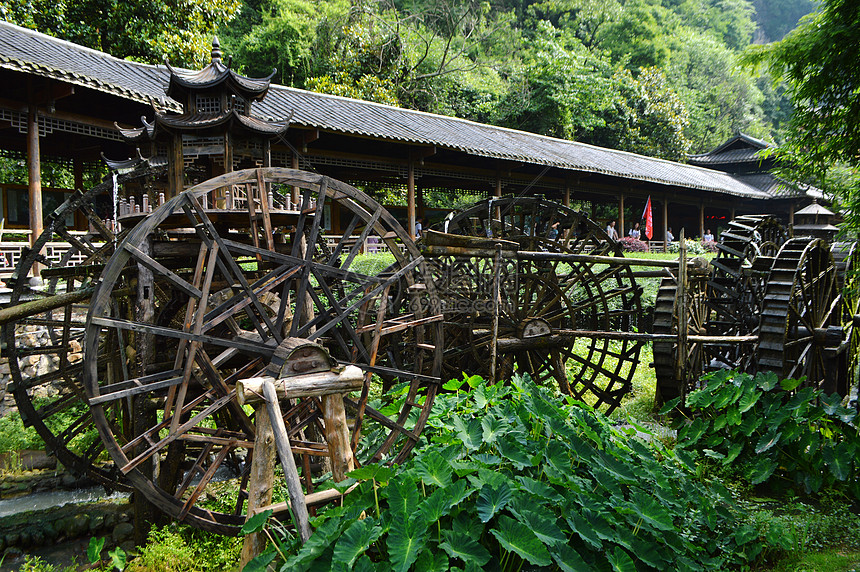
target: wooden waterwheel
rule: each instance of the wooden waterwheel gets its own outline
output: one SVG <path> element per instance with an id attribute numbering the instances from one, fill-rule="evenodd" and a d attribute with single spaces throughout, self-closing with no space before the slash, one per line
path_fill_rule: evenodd
<path id="1" fill-rule="evenodd" d="M 8 283 L 11 288 L 10 307 L 15 306 L 12 318 L 3 324 L 3 332 L 13 382 L 11 388 L 20 414 L 25 424 L 34 428 L 46 444 L 46 448 L 66 469 L 80 477 L 87 477 L 113 490 L 131 490 L 106 452 L 92 422 L 82 381 L 85 318 L 98 276 L 113 252 L 118 238 L 105 218 L 113 215 L 110 198 L 116 185 L 143 180 L 157 173 L 159 169 L 145 166 L 97 185 L 84 193 L 76 193 L 46 217 L 44 230 L 35 243 L 20 259 Z M 47 244 L 56 240 L 65 241 L 68 247 L 59 259 L 48 258 L 43 253 Z M 83 234 L 74 231 L 76 219 L 84 220 L 91 230 Z M 46 335 L 44 343 L 36 345 L 26 339 Z M 23 331 L 23 326 L 34 326 L 32 333 Z M 117 291 L 115 295 L 123 299 L 127 294 Z M 36 273 L 41 280 L 34 279 L 34 269 L 40 269 Z"/>
<path id="2" fill-rule="evenodd" d="M 435 258 L 438 288 L 444 303 L 446 336 L 445 365 L 451 376 L 463 371 L 501 380 L 514 372 L 527 373 L 539 382 L 556 386 L 559 390 L 610 412 L 630 389 L 642 342 L 638 340 L 602 337 L 600 333 L 632 332 L 641 313 L 640 290 L 629 267 L 581 260 L 561 262 L 554 254 L 578 254 L 623 257 L 622 250 L 598 225 L 579 212 L 537 197 L 510 197 L 485 200 L 455 215 L 443 229 L 447 234 L 475 238 L 468 243 L 484 245 L 479 249 L 440 247 L 450 255 Z M 535 253 L 543 259 L 528 259 L 528 253 Z M 490 303 L 494 292 L 498 292 L 497 304 Z"/>
<path id="3" fill-rule="evenodd" d="M 355 364 L 366 373 L 362 390 L 343 397 L 357 463 L 401 462 L 418 440 L 437 392 L 442 353 L 442 319 L 438 298 L 422 257 L 404 229 L 385 209 L 355 188 L 324 176 L 288 169 L 268 168 L 230 173 L 190 188 L 140 220 L 106 265 L 87 320 L 84 383 L 95 424 L 117 468 L 143 496 L 170 516 L 219 533 L 234 533 L 242 523 L 254 440 L 252 409 L 237 402 L 235 383 L 270 370 L 281 349 L 301 339 L 320 345 L 338 364 Z M 309 504 L 322 497 L 313 493 L 326 472 L 328 451 L 318 397 L 289 399 L 282 410 Z M 346 230 L 330 250 L 322 245 L 324 209 L 338 209 Z M 390 264 L 380 272 L 367 272 L 359 262 L 368 245 L 390 251 Z M 279 210 L 267 197 L 267 189 L 275 196 L 289 188 L 297 188 L 301 198 L 298 210 Z M 234 207 L 244 201 L 241 209 L 211 209 L 225 189 L 230 190 Z M 115 302 L 117 290 L 131 290 L 125 302 Z"/>
<path id="4" fill-rule="evenodd" d="M 831 251 L 837 271 L 837 295 L 841 303 L 840 319 L 843 330 L 842 343 L 837 349 L 836 365 L 831 376 L 835 377 L 831 383 L 840 395 L 847 396 L 858 406 L 858 390 L 860 390 L 860 326 L 855 317 L 860 315 L 860 282 L 858 274 L 860 270 L 860 249 L 855 241 L 844 241 L 831 244 Z"/>
<path id="5" fill-rule="evenodd" d="M 829 372 L 834 367 L 833 360 L 834 352 L 842 343 L 844 332 L 841 326 L 843 309 L 837 287 L 838 271 L 828 244 L 824 240 L 806 237 L 789 239 L 782 247 L 775 258 L 765 289 L 756 359 L 758 371 L 774 371 L 782 378 L 798 378 L 806 375 L 806 384 L 833 393 L 837 388 Z"/>

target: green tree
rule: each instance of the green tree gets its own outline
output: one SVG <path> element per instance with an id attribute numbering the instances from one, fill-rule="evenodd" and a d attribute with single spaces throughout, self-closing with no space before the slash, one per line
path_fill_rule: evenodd
<path id="1" fill-rule="evenodd" d="M 161 63 L 166 55 L 177 65 L 200 65 L 207 61 L 213 35 L 217 29 L 235 16 L 241 5 L 241 0 L 208 0 L 204 2 L 196 0 L 77 0 L 73 2 L 51 2 L 43 0 L 5 0 L 0 15 L 6 21 L 109 53 L 117 57 L 152 63 Z"/>
<path id="2" fill-rule="evenodd" d="M 860 65 L 860 12 L 854 0 L 823 0 L 819 10 L 803 19 L 800 25 L 781 41 L 752 49 L 745 59 L 746 63 L 767 65 L 775 81 L 784 81 L 794 105 L 794 113 L 789 124 L 789 135 L 784 149 L 789 159 L 788 164 L 795 175 L 823 186 L 832 185 L 846 204 L 850 221 L 855 230 L 860 228 Z"/>

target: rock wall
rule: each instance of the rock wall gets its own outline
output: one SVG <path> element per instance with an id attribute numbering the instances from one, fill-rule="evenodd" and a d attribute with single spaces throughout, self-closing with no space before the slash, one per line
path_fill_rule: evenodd
<path id="1" fill-rule="evenodd" d="M 59 370 L 60 357 L 52 353 L 30 355 L 19 358 L 19 365 L 23 379 L 27 380 L 35 376 L 40 376 Z M 16 328 L 16 345 L 19 350 L 33 349 L 59 344 L 59 339 L 52 340 L 47 327 L 35 325 L 23 325 Z M 0 357 L 0 417 L 17 410 L 14 397 L 9 389 L 12 382 L 11 368 L 8 357 Z M 59 379 L 53 382 L 34 387 L 30 398 L 49 398 L 54 397 L 64 391 L 64 386 L 67 382 L 63 379 Z M 70 364 L 75 364 L 83 359 L 81 343 L 73 338 L 69 343 L 68 354 L 68 360 Z"/>

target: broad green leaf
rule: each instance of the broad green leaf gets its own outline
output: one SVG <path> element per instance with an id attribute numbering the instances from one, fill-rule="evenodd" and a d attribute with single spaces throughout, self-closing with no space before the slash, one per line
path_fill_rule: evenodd
<path id="1" fill-rule="evenodd" d="M 738 545 L 742 545 L 757 539 L 759 535 L 757 529 L 751 525 L 743 525 L 736 529 L 734 533 L 735 541 Z"/>
<path id="2" fill-rule="evenodd" d="M 482 433 L 484 441 L 489 444 L 493 444 L 499 436 L 505 433 L 510 429 L 509 425 L 492 415 L 486 415 L 481 419 Z"/>
<path id="3" fill-rule="evenodd" d="M 465 380 L 453 378 L 441 386 L 447 391 L 458 391 L 463 385 Z"/>
<path id="4" fill-rule="evenodd" d="M 452 523 L 452 530 L 458 537 L 463 536 L 467 536 L 475 540 L 479 540 L 485 528 L 470 510 L 463 510 L 453 516 Z"/>
<path id="5" fill-rule="evenodd" d="M 480 544 L 473 538 L 467 535 L 458 535 L 456 531 L 448 530 L 442 530 L 442 536 L 445 541 L 438 545 L 452 558 L 460 559 L 465 563 L 472 562 L 480 566 L 484 566 L 492 557 L 485 547 Z"/>
<path id="6" fill-rule="evenodd" d="M 665 403 L 658 413 L 660 415 L 666 415 L 675 409 L 678 405 L 680 403 L 681 397 L 677 397 Z"/>
<path id="7" fill-rule="evenodd" d="M 733 404 L 726 409 L 726 418 L 728 426 L 733 426 L 741 424 L 742 420 L 742 416 L 740 411 L 736 405 Z"/>
<path id="8" fill-rule="evenodd" d="M 520 444 L 509 435 L 505 435 L 496 440 L 496 447 L 500 455 L 506 460 L 512 463 L 518 471 L 534 465 L 531 458 L 522 448 Z"/>
<path id="9" fill-rule="evenodd" d="M 357 561 L 353 569 L 353 572 L 376 572 L 380 569 L 371 561 L 369 557 L 365 554 L 360 557 Z"/>
<path id="10" fill-rule="evenodd" d="M 419 556 L 415 564 L 415 570 L 423 572 L 448 572 L 450 569 L 450 564 L 448 556 L 443 551 L 435 550 L 425 550 Z"/>
<path id="11" fill-rule="evenodd" d="M 526 476 L 519 476 L 515 478 L 522 484 L 524 490 L 537 498 L 543 499 L 552 502 L 561 502 L 564 497 L 550 485 L 536 480 Z"/>
<path id="12" fill-rule="evenodd" d="M 798 387 L 803 383 L 804 379 L 802 378 L 800 379 L 785 379 L 780 382 L 780 387 L 785 391 L 792 391 Z"/>
<path id="13" fill-rule="evenodd" d="M 116 568 L 122 572 L 125 568 L 127 563 L 127 554 L 122 548 L 117 546 L 112 550 L 108 551 L 108 555 L 110 556 L 112 566 Z"/>
<path id="14" fill-rule="evenodd" d="M 389 557 L 391 561 L 393 570 L 400 572 L 407 572 L 415 561 L 420 553 L 426 546 L 427 527 L 422 518 L 413 518 L 404 523 L 393 525 L 389 531 L 387 539 Z"/>
<path id="15" fill-rule="evenodd" d="M 769 479 L 778 465 L 778 463 L 767 456 L 760 456 L 747 468 L 747 477 L 751 484 L 759 484 Z"/>
<path id="16" fill-rule="evenodd" d="M 434 523 L 449 512 L 452 507 L 456 505 L 474 491 L 465 480 L 460 480 L 455 483 L 447 487 L 437 489 L 429 496 L 420 502 L 419 511 L 428 525 Z"/>
<path id="17" fill-rule="evenodd" d="M 660 543 L 654 542 L 651 538 L 646 535 L 645 538 L 634 537 L 631 552 L 635 555 L 637 560 L 646 564 L 657 570 L 666 570 L 670 568 L 673 560 L 672 556 L 666 548 Z"/>
<path id="18" fill-rule="evenodd" d="M 242 572 L 266 572 L 268 567 L 277 555 L 277 552 L 273 550 L 267 550 L 249 561 L 242 570 Z"/>
<path id="19" fill-rule="evenodd" d="M 623 548 L 616 546 L 613 552 L 606 554 L 607 558 L 612 566 L 613 572 L 635 572 L 636 570 L 635 563 L 628 553 Z"/>
<path id="20" fill-rule="evenodd" d="M 486 484 L 481 490 L 476 505 L 477 512 L 479 517 L 483 523 L 487 522 L 501 510 L 512 499 L 512 492 L 509 486 L 505 483 L 496 488 Z"/>
<path id="21" fill-rule="evenodd" d="M 755 448 L 755 453 L 760 454 L 767 451 L 777 444 L 781 436 L 781 432 L 778 432 L 774 429 L 772 429 L 760 439 Z"/>
<path id="22" fill-rule="evenodd" d="M 479 375 L 474 375 L 466 377 L 464 373 L 464 377 L 470 388 L 475 389 L 484 382 L 483 378 Z"/>
<path id="23" fill-rule="evenodd" d="M 759 388 L 767 392 L 771 391 L 779 385 L 779 379 L 776 373 L 772 371 L 762 372 L 757 374 L 755 378 Z"/>
<path id="24" fill-rule="evenodd" d="M 763 417 L 756 415 L 749 415 L 744 418 L 739 427 L 739 431 L 748 437 L 752 435 L 755 430 L 763 423 Z"/>
<path id="25" fill-rule="evenodd" d="M 370 480 L 374 480 L 379 483 L 384 484 L 388 482 L 394 473 L 394 469 L 380 464 L 370 464 L 350 472 L 345 475 L 359 481 Z"/>
<path id="26" fill-rule="evenodd" d="M 848 446 L 844 443 L 840 443 L 835 446 L 828 446 L 823 449 L 822 454 L 822 458 L 833 476 L 840 481 L 846 481 L 852 473 L 851 469 L 853 462 L 852 456 L 848 450 Z"/>
<path id="27" fill-rule="evenodd" d="M 302 546 L 297 553 L 286 561 L 280 570 L 286 570 L 291 572 L 295 570 L 306 570 L 311 563 L 318 559 L 329 548 L 340 533 L 342 528 L 351 524 L 351 521 L 344 522 L 340 519 L 335 518 L 328 520 L 318 527 L 307 541 Z"/>
<path id="28" fill-rule="evenodd" d="M 482 438 L 482 430 L 480 420 L 474 418 L 469 420 L 468 424 L 464 422 L 462 418 L 458 415 L 454 415 L 452 419 L 454 428 L 458 437 L 469 450 L 473 451 L 481 447 L 483 443 Z"/>
<path id="29" fill-rule="evenodd" d="M 569 506 L 565 514 L 565 519 L 574 533 L 578 534 L 581 539 L 596 549 L 601 549 L 603 543 L 590 524 L 583 515 L 579 513 L 573 508 Z"/>
<path id="30" fill-rule="evenodd" d="M 385 492 L 389 502 L 389 509 L 392 515 L 394 528 L 399 526 L 411 519 L 417 511 L 419 503 L 419 494 L 415 483 L 405 475 L 400 475 L 391 481 Z"/>
<path id="31" fill-rule="evenodd" d="M 479 409 L 485 409 L 488 403 L 488 400 L 484 390 L 485 390 L 485 386 L 480 386 L 475 389 L 471 392 L 471 396 L 475 403 L 475 406 Z"/>
<path id="32" fill-rule="evenodd" d="M 723 464 L 726 465 L 734 461 L 742 451 L 744 446 L 742 442 L 739 442 L 732 445 L 729 449 L 724 460 L 723 459 Z"/>
<path id="33" fill-rule="evenodd" d="M 245 535 L 257 532 L 263 529 L 269 517 L 273 514 L 273 510 L 269 509 L 267 510 L 256 514 L 245 522 L 240 530 L 240 535 Z"/>
<path id="34" fill-rule="evenodd" d="M 589 572 L 594 569 L 585 562 L 577 551 L 567 544 L 560 544 L 551 547 L 548 549 L 551 556 L 562 572 Z"/>
<path id="35" fill-rule="evenodd" d="M 725 414 L 717 416 L 712 423 L 712 428 L 714 431 L 718 431 L 722 429 L 726 426 L 727 422 L 727 416 Z"/>
<path id="36" fill-rule="evenodd" d="M 526 497 L 521 501 L 513 504 L 517 504 L 516 510 L 511 509 L 519 521 L 530 528 L 541 541 L 548 546 L 565 543 L 567 540 L 566 536 L 558 526 L 555 521 L 556 517 L 553 513 L 539 504 L 536 504 L 531 497 Z"/>
<path id="37" fill-rule="evenodd" d="M 101 560 L 101 553 L 105 544 L 106 537 L 91 537 L 89 543 L 87 550 L 87 558 L 92 565 Z"/>
<path id="38" fill-rule="evenodd" d="M 504 549 L 510 552 L 514 552 L 530 564 L 534 566 L 547 566 L 551 564 L 552 560 L 546 547 L 528 527 L 507 516 L 503 515 L 498 518 L 498 528 L 489 530 L 491 534 L 496 538 Z"/>
<path id="39" fill-rule="evenodd" d="M 448 460 L 435 450 L 429 450 L 416 458 L 414 464 L 416 473 L 426 485 L 430 485 L 440 487 L 445 487 L 451 483 L 452 473 L 452 469 Z"/>
<path id="40" fill-rule="evenodd" d="M 639 490 L 635 490 L 631 495 L 631 506 L 638 516 L 645 522 L 651 525 L 661 531 L 671 530 L 675 528 L 672 517 L 665 508 L 656 501 L 654 497 Z"/>
<path id="41" fill-rule="evenodd" d="M 696 418 L 693 422 L 678 431 L 678 440 L 688 445 L 694 445 L 706 432 L 708 428 L 708 422 L 703 420 L 702 418 Z"/>
<path id="42" fill-rule="evenodd" d="M 332 563 L 332 569 L 351 569 L 354 563 L 383 533 L 383 528 L 376 523 L 375 519 L 369 517 L 362 520 L 357 520 L 344 530 L 335 545 Z"/>

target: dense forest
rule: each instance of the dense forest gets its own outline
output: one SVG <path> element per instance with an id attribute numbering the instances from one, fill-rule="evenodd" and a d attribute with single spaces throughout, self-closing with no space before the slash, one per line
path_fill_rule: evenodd
<path id="1" fill-rule="evenodd" d="M 84 0 L 70 4 L 41 0 L 6 0 L 0 4 L 0 16 L 9 21 L 139 61 L 158 63 L 166 56 L 175 64 L 200 65 L 206 60 L 211 35 L 217 33 L 235 68 L 250 76 L 267 76 L 276 67 L 275 81 L 282 84 L 459 117 L 669 159 L 682 159 L 686 153 L 706 152 L 738 131 L 781 144 L 792 106 L 783 89 L 738 63 L 740 55 L 753 43 L 779 39 L 816 6 L 812 0 L 177 0 Z"/>

